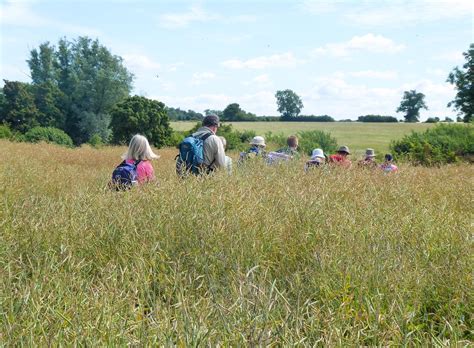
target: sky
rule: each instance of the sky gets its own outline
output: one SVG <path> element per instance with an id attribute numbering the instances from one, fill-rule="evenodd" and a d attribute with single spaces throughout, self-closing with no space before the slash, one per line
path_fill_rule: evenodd
<path id="1" fill-rule="evenodd" d="M 244 110 L 260 115 L 278 115 L 275 96 L 276 90 L 291 89 L 301 97 L 304 105 L 302 115 L 330 115 L 337 119 L 356 118 L 361 115 L 372 114 L 390 115 L 404 118 L 396 110 L 405 91 L 414 89 L 425 94 L 429 110 L 421 112 L 421 120 L 431 117 L 456 117 L 456 112 L 446 106 L 456 95 L 453 86 L 446 82 L 449 72 L 456 66 L 462 66 L 465 61 L 463 54 L 474 41 L 474 1 L 458 0 L 428 1 L 423 0 L 283 1 L 274 0 L 194 1 L 108 0 L 104 1 L 0 0 L 0 80 L 30 81 L 27 62 L 30 50 L 47 41 L 55 45 L 62 36 L 72 40 L 80 36 L 96 38 L 113 53 L 122 57 L 126 66 L 135 76 L 133 93 L 162 101 L 168 106 L 201 112 L 206 109 L 223 110 L 229 103 L 239 103 Z"/>

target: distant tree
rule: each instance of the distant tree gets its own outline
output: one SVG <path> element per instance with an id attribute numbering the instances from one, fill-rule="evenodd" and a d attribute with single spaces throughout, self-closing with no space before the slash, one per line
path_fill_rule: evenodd
<path id="1" fill-rule="evenodd" d="M 252 121 L 256 120 L 256 115 L 247 112 L 240 108 L 240 105 L 236 103 L 231 103 L 233 104 L 230 104 L 223 110 L 221 118 L 222 121 Z"/>
<path id="2" fill-rule="evenodd" d="M 447 122 L 450 123 L 455 121 L 449 117 L 446 116 L 444 122 Z"/>
<path id="3" fill-rule="evenodd" d="M 113 142 L 117 144 L 127 144 L 133 135 L 138 133 L 147 137 L 150 143 L 158 147 L 166 145 L 170 139 L 172 131 L 169 125 L 169 120 L 163 103 L 143 97 L 138 96 L 134 96 L 128 98 L 116 105 L 111 114 L 112 118 L 111 126 L 113 131 Z"/>
<path id="4" fill-rule="evenodd" d="M 29 84 L 21 82 L 4 80 L 3 95 L 4 102 L 3 100 L 2 112 L 0 115 L 0 123 L 6 123 L 10 128 L 24 133 L 32 128 L 40 125 L 39 120 L 41 116 L 39 111 L 35 104 L 35 100 L 32 91 L 32 86 Z"/>
<path id="5" fill-rule="evenodd" d="M 166 111 L 170 120 L 202 120 L 204 116 L 200 113 L 190 110 L 186 111 L 179 108 L 166 107 Z"/>
<path id="6" fill-rule="evenodd" d="M 465 122 L 471 122 L 474 114 L 474 43 L 471 43 L 468 51 L 463 53 L 463 54 L 467 62 L 463 65 L 463 69 L 455 68 L 453 70 L 449 75 L 447 81 L 448 82 L 454 85 L 457 92 L 455 99 L 448 103 L 448 107 L 452 107 L 459 112 L 460 115 L 464 115 L 463 120 Z"/>
<path id="7" fill-rule="evenodd" d="M 396 112 L 405 112 L 405 122 L 419 122 L 419 110 L 422 108 L 429 110 L 424 101 L 425 95 L 422 93 L 417 93 L 416 90 L 411 90 L 409 91 L 405 91 L 401 102 L 399 107 L 397 108 Z"/>
<path id="8" fill-rule="evenodd" d="M 239 104 L 235 103 L 232 103 L 227 106 L 223 111 L 222 121 L 234 121 L 238 119 L 240 113 L 241 114 L 242 113 L 242 109 L 241 109 Z"/>
<path id="9" fill-rule="evenodd" d="M 277 91 L 275 95 L 277 102 L 278 110 L 281 114 L 282 119 L 287 119 L 298 116 L 303 108 L 303 104 L 300 98 L 294 91 L 289 89 L 285 90 L 281 90 Z"/>
<path id="10" fill-rule="evenodd" d="M 440 122 L 440 121 L 439 117 L 430 117 L 424 122 L 427 123 L 436 123 Z"/>
<path id="11" fill-rule="evenodd" d="M 459 116 L 456 118 L 456 122 L 463 122 L 463 118 Z"/>
<path id="12" fill-rule="evenodd" d="M 68 133 L 76 144 L 86 143 L 93 134 L 100 134 L 106 140 L 109 128 L 110 112 L 117 103 L 127 97 L 131 91 L 133 76 L 124 66 L 121 58 L 112 54 L 108 49 L 100 44 L 98 40 L 92 40 L 86 37 L 80 37 L 72 42 L 65 39 L 59 40 L 58 47 L 51 46 L 48 42 L 41 44 L 38 49 L 32 49 L 28 62 L 35 90 L 38 92 L 37 97 L 38 106 L 42 113 L 46 115 L 45 122 L 60 127 Z"/>
<path id="13" fill-rule="evenodd" d="M 219 110 L 206 109 L 205 111 L 204 109 L 204 115 L 207 116 L 213 114 L 211 115 L 216 115 L 220 117 L 222 117 L 223 113 L 223 111 Z"/>
<path id="14" fill-rule="evenodd" d="M 366 115 L 364 116 L 359 116 L 357 121 L 360 122 L 383 122 L 394 123 L 398 122 L 397 118 L 396 118 L 392 116 L 370 115 Z"/>

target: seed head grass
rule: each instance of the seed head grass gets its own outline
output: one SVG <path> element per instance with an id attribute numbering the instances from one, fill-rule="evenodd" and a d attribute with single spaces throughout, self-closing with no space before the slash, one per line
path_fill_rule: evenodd
<path id="1" fill-rule="evenodd" d="M 401 164 L 399 173 L 387 175 L 377 171 L 335 168 L 303 172 L 304 161 L 270 167 L 256 161 L 235 168 L 232 176 L 223 172 L 204 178 L 178 179 L 174 171 L 175 149 L 157 150 L 163 156 L 153 163 L 158 181 L 124 192 L 114 192 L 107 189 L 107 183 L 125 148 L 117 147 L 68 149 L 46 144 L 36 145 L 1 141 L 0 182 L 1 197 L 0 214 L 0 342 L 5 345 L 225 345 L 467 345 L 473 342 L 473 282 L 472 235 L 473 167 L 466 164 L 436 168 L 413 167 Z"/>

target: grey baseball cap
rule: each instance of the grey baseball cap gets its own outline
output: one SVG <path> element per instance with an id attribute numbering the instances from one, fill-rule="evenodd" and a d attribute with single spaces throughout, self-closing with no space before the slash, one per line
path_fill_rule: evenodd
<path id="1" fill-rule="evenodd" d="M 219 126 L 219 121 L 220 123 L 219 117 L 216 115 L 211 115 L 213 114 L 206 116 L 205 116 L 202 122 L 202 125 L 205 126 Z"/>

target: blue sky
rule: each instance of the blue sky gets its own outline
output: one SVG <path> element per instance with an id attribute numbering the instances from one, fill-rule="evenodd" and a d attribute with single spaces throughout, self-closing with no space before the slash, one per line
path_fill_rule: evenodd
<path id="1" fill-rule="evenodd" d="M 167 105 L 201 112 L 205 109 L 222 109 L 230 103 L 237 102 L 243 109 L 261 115 L 277 115 L 274 93 L 280 89 L 292 89 L 302 98 L 304 105 L 303 114 L 329 114 L 337 119 L 352 118 L 367 114 L 396 115 L 395 111 L 405 90 L 415 89 L 425 94 L 429 111 L 422 111 L 422 119 L 432 116 L 456 116 L 446 105 L 455 95 L 453 87 L 445 82 L 451 69 L 464 63 L 463 53 L 473 41 L 473 2 L 464 0 L 426 1 L 275 1 L 117 1 L 0 1 L 0 79 L 29 81 L 27 59 L 31 49 L 46 41 L 56 44 L 60 37 L 75 38 L 81 35 L 97 38 L 115 54 L 122 56 L 128 69 L 135 74 L 134 93 L 163 101 Z"/>

